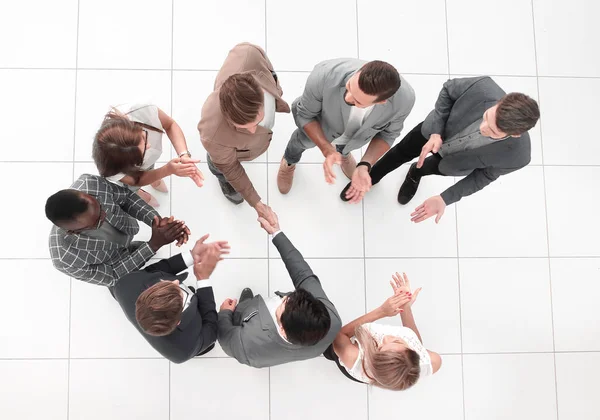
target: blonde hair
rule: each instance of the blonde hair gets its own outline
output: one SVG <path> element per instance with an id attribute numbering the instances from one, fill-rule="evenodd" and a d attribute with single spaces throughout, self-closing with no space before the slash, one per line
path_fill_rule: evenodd
<path id="1" fill-rule="evenodd" d="M 390 390 L 406 390 L 415 384 L 419 378 L 420 372 L 420 356 L 413 350 L 408 348 L 400 352 L 392 351 L 380 351 L 374 338 L 364 326 L 358 326 L 355 331 L 355 336 L 360 345 L 363 350 L 364 355 L 362 363 L 362 367 L 365 374 L 373 383 L 373 385 Z"/>

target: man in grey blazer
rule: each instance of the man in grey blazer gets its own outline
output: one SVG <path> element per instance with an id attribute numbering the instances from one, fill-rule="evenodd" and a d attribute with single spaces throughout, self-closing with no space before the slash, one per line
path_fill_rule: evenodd
<path id="1" fill-rule="evenodd" d="M 221 306 L 218 316 L 218 340 L 225 353 L 242 363 L 257 368 L 273 366 L 289 362 L 309 359 L 321 355 L 333 341 L 341 328 L 341 319 L 336 309 L 323 290 L 320 281 L 287 237 L 280 231 L 277 216 L 273 213 L 271 219 L 276 222 L 272 224 L 262 217 L 259 220 L 264 229 L 269 233 L 285 264 L 296 290 L 286 294 L 276 292 L 276 296 L 269 298 L 253 295 L 250 289 L 243 290 L 239 303 L 234 299 L 226 299 Z"/>
<path id="2" fill-rule="evenodd" d="M 429 175 L 466 176 L 440 194 L 425 200 L 411 215 L 411 221 L 418 223 L 435 215 L 438 224 L 447 206 L 480 190 L 501 176 L 525 167 L 530 161 L 531 149 L 530 138 L 527 131 L 534 127 L 541 115 L 536 101 L 522 93 L 506 93 L 489 76 L 461 78 L 448 80 L 443 86 L 433 111 L 382 158 L 373 167 L 371 173 L 373 184 L 377 183 L 387 174 L 418 156 L 418 161 L 412 164 L 398 194 L 399 204 L 407 204 L 416 193 L 421 177 Z M 350 196 L 345 191 L 352 189 L 349 183 L 340 197 L 346 202 Z"/>
<path id="3" fill-rule="evenodd" d="M 416 98 L 413 89 L 391 64 L 380 61 L 365 62 L 361 60 L 345 58 L 325 61 L 317 64 L 308 78 L 303 95 L 293 102 L 292 111 L 297 127 L 293 133 L 285 151 L 278 174 L 278 188 L 282 194 L 287 194 L 292 186 L 295 165 L 305 150 L 317 146 L 325 158 L 324 165 L 325 180 L 332 184 L 336 178 L 332 168 L 335 163 L 341 165 L 342 171 L 352 182 L 352 195 L 362 196 L 371 186 L 370 169 L 384 153 L 388 151 L 402 131 L 404 121 L 412 109 Z M 350 152 L 366 145 L 367 149 L 358 165 Z"/>

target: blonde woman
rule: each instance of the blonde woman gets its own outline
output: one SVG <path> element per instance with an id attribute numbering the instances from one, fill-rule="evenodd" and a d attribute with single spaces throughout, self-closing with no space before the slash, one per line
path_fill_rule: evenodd
<path id="1" fill-rule="evenodd" d="M 432 375 L 438 371 L 441 365 L 440 355 L 428 350 L 423 346 L 421 337 L 414 320 L 411 308 L 422 288 L 418 288 L 412 295 L 408 276 L 395 273 L 391 282 L 394 294 L 379 307 L 344 326 L 324 355 L 329 359 L 335 361 L 343 374 L 353 381 L 369 384 L 390 390 L 405 390 L 414 385 L 420 377 Z M 400 314 L 403 326 L 375 324 L 373 322 L 386 317 L 391 317 Z"/>
<path id="2" fill-rule="evenodd" d="M 159 202 L 141 187 L 148 185 L 161 192 L 168 192 L 163 178 L 172 175 L 191 178 L 199 188 L 203 185 L 203 175 L 196 166 L 199 160 L 191 158 L 183 132 L 178 124 L 168 115 L 156 106 L 151 104 L 127 104 L 113 108 L 106 116 L 94 139 L 93 157 L 100 174 L 109 180 L 127 186 L 152 206 L 157 207 Z M 176 151 L 177 157 L 158 169 L 154 167 L 162 153 L 162 133 L 166 133 Z"/>

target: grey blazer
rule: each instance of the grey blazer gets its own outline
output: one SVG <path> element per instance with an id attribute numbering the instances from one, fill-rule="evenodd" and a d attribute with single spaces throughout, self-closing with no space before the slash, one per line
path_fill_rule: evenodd
<path id="1" fill-rule="evenodd" d="M 319 121 L 327 140 L 331 142 L 343 134 L 350 114 L 351 107 L 344 100 L 347 80 L 367 62 L 362 60 L 347 58 L 324 61 L 316 65 L 308 78 L 303 95 L 295 100 L 292 105 L 292 111 L 296 125 L 299 129 L 292 134 L 292 138 L 296 137 L 305 147 L 313 147 L 315 145 L 302 130 L 305 125 L 315 120 Z M 411 111 L 415 101 L 415 94 L 413 89 L 405 79 L 401 77 L 401 86 L 395 94 L 384 103 L 376 105 L 359 130 L 344 148 L 344 154 L 357 149 L 370 142 L 374 137 L 384 139 L 391 147 L 400 134 L 405 120 Z"/>
<path id="2" fill-rule="evenodd" d="M 235 311 L 225 310 L 220 311 L 218 315 L 218 340 L 225 353 L 242 363 L 257 368 L 273 366 L 289 362 L 309 359 L 321 355 L 334 340 L 342 325 L 340 317 L 336 309 L 323 290 L 320 282 L 300 253 L 283 233 L 279 233 L 273 240 L 284 262 L 296 289 L 303 288 L 325 304 L 331 319 L 331 325 L 328 333 L 320 342 L 313 346 L 301 346 L 288 343 L 281 338 L 277 328 L 263 298 L 259 295 L 238 305 Z"/>
<path id="3" fill-rule="evenodd" d="M 517 170 L 527 165 L 531 158 L 531 146 L 529 134 L 524 132 L 520 137 L 496 141 L 489 145 L 447 156 L 440 161 L 439 170 L 442 174 L 453 176 L 467 176 L 442 193 L 442 197 L 447 206 L 482 189 L 500 176 Z M 440 134 L 444 140 L 451 138 L 462 130 L 482 117 L 485 111 L 495 105 L 506 93 L 488 76 L 483 77 L 459 78 L 448 80 L 444 85 L 440 93 L 434 109 L 427 117 L 423 123 L 421 130 L 423 136 L 428 139 L 431 134 Z"/>

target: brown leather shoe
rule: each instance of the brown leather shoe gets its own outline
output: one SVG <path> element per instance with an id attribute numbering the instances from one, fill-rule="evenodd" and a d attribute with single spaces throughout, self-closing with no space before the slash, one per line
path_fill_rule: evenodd
<path id="1" fill-rule="evenodd" d="M 357 164 L 355 159 L 352 154 L 351 152 L 347 157 L 342 157 L 341 169 L 345 176 L 349 179 L 351 179 Z"/>
<path id="2" fill-rule="evenodd" d="M 277 177 L 277 182 L 278 188 L 281 194 L 287 194 L 291 189 L 293 182 L 293 178 L 296 165 L 294 164 L 290 166 L 284 158 L 282 158 L 280 166 Z"/>

